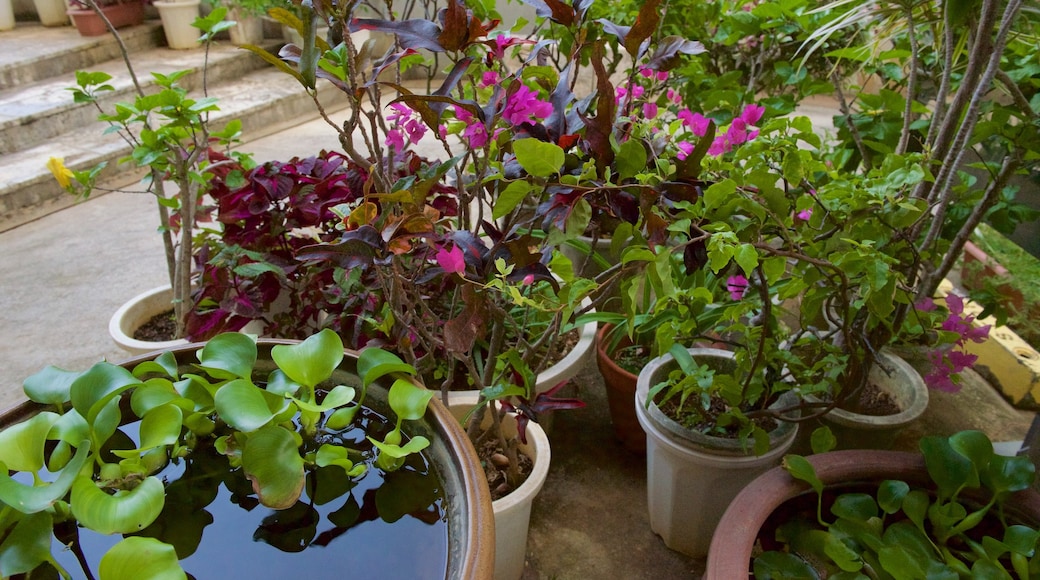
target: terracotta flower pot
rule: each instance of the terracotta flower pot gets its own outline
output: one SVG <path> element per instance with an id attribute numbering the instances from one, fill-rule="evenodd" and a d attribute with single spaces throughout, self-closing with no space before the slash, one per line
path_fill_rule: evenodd
<path id="1" fill-rule="evenodd" d="M 129 0 L 117 4 L 101 6 L 101 10 L 115 28 L 119 28 L 141 24 L 144 19 L 144 4 L 138 0 Z M 69 9 L 67 12 L 81 36 L 99 36 L 108 32 L 104 22 L 91 9 Z"/>
<path id="2" fill-rule="evenodd" d="M 734 499 L 720 520 L 708 554 L 703 580 L 729 580 L 749 577 L 751 557 L 759 532 L 769 516 L 779 507 L 789 500 L 812 491 L 809 485 L 790 476 L 784 469 L 777 467 L 760 476 L 744 488 Z M 903 452 L 866 450 L 851 450 L 831 452 L 807 457 L 824 485 L 851 482 L 878 482 L 888 479 L 902 480 L 913 486 L 931 486 L 923 455 Z M 1005 505 L 1014 507 L 1018 515 L 1034 523 L 1040 522 L 1040 493 L 1030 490 L 1015 493 Z"/>
<path id="3" fill-rule="evenodd" d="M 607 335 L 614 326 L 605 324 L 597 333 L 597 364 L 604 381 L 610 413 L 615 435 L 625 448 L 633 452 L 646 453 L 646 434 L 640 426 L 632 402 L 636 392 L 637 376 L 619 366 L 613 359 L 613 353 L 607 353 Z M 618 349 L 628 346 L 632 343 L 625 337 L 618 345 Z"/>

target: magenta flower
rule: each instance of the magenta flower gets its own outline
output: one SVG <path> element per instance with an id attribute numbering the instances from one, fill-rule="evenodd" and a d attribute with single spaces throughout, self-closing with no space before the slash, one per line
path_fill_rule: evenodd
<path id="1" fill-rule="evenodd" d="M 446 273 L 455 273 L 463 275 L 465 271 L 465 266 L 464 255 L 462 251 L 458 246 L 453 246 L 449 251 L 444 246 L 440 247 L 435 255 L 435 258 L 438 264 Z"/>
<path id="2" fill-rule="evenodd" d="M 671 88 L 667 88 L 666 93 L 667 99 L 674 104 L 680 104 L 682 100 L 681 94 Z"/>
<path id="3" fill-rule="evenodd" d="M 701 137 L 706 134 L 708 126 L 711 121 L 699 113 L 693 113 L 688 109 L 684 108 L 677 113 L 677 117 L 682 120 L 685 126 L 696 136 Z"/>
<path id="4" fill-rule="evenodd" d="M 736 301 L 741 300 L 744 296 L 749 286 L 747 278 L 739 274 L 727 278 L 726 285 L 726 289 L 730 295 L 730 299 Z"/>
<path id="5" fill-rule="evenodd" d="M 539 100 L 537 92 L 531 90 L 525 85 L 521 85 L 519 89 L 507 98 L 507 103 L 503 111 L 503 118 L 513 126 L 517 126 L 527 123 L 532 123 L 547 118 L 553 111 L 552 105 L 548 102 Z"/>
<path id="6" fill-rule="evenodd" d="M 399 151 L 403 150 L 405 146 L 404 137 L 401 131 L 394 129 L 389 129 L 386 136 L 385 143 L 387 146 Z"/>
<path id="7" fill-rule="evenodd" d="M 482 87 L 486 87 L 494 85 L 498 83 L 500 79 L 498 72 L 494 71 L 485 71 L 482 76 L 480 84 Z"/>
<path id="8" fill-rule="evenodd" d="M 808 221 L 811 219 L 813 211 L 812 208 L 807 208 L 798 212 L 796 215 L 797 218 L 803 221 Z"/>
<path id="9" fill-rule="evenodd" d="M 386 144 L 398 150 L 403 149 L 404 145 L 401 130 L 407 135 L 410 143 L 415 144 L 419 142 L 425 134 L 427 129 L 419 114 L 403 103 L 392 103 L 389 107 L 393 110 L 385 116 L 388 122 L 397 126 L 389 131 L 386 140 Z"/>
<path id="10" fill-rule="evenodd" d="M 749 104 L 744 109 L 739 116 L 742 121 L 748 125 L 753 125 L 761 119 L 765 111 L 765 107 L 753 104 Z"/>
<path id="11" fill-rule="evenodd" d="M 679 160 L 684 160 L 692 153 L 695 148 L 694 144 L 687 141 L 681 141 L 676 144 L 679 150 L 677 156 Z"/>
<path id="12" fill-rule="evenodd" d="M 464 108 L 455 106 L 454 109 L 456 118 L 461 121 L 467 124 L 462 133 L 463 138 L 466 139 L 470 147 L 475 148 L 482 148 L 488 143 L 488 135 L 485 126 L 470 112 Z"/>
<path id="13" fill-rule="evenodd" d="M 647 120 L 653 119 L 657 116 L 658 112 L 658 105 L 655 103 L 649 102 L 644 104 L 642 109 L 644 118 L 649 119 Z"/>

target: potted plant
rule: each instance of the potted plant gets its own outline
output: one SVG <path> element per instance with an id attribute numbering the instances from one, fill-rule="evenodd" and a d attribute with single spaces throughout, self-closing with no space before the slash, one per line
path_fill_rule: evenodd
<path id="1" fill-rule="evenodd" d="M 30 572 L 44 565 L 60 570 L 81 566 L 86 576 L 139 578 L 146 573 L 184 577 L 183 567 L 197 576 L 219 564 L 221 538 L 246 533 L 246 543 L 267 547 L 250 553 L 268 573 L 286 566 L 286 554 L 309 544 L 327 545 L 364 521 L 393 522 L 405 517 L 436 523 L 443 509 L 463 516 L 429 538 L 447 532 L 442 544 L 463 546 L 461 559 L 424 555 L 403 567 L 416 572 L 444 565 L 446 577 L 490 577 L 490 552 L 479 549 L 492 538 L 479 531 L 489 529 L 488 495 L 479 478 L 482 472 L 460 427 L 428 392 L 404 375 L 412 371 L 392 354 L 376 349 L 346 354 L 336 333 L 324 331 L 299 342 L 262 342 L 238 333 L 223 334 L 206 343 L 138 358 L 119 366 L 103 362 L 80 374 L 50 367 L 26 380 L 26 392 L 33 400 L 8 415 L 3 437 L 3 492 L 5 541 L 0 547 L 5 576 Z M 257 512 L 255 532 L 220 505 L 226 501 L 233 511 Z M 452 497 L 450 510 L 434 498 L 442 485 Z M 337 551 L 319 550 L 336 559 Z M 217 494 L 223 485 L 231 494 Z"/>
<path id="2" fill-rule="evenodd" d="M 194 227 L 206 218 L 202 198 L 210 191 L 215 175 L 232 180 L 253 163 L 248 155 L 230 149 L 239 139 L 242 124 L 234 119 L 218 130 L 210 125 L 210 115 L 219 110 L 215 99 L 209 97 L 195 98 L 178 82 L 189 71 L 177 71 L 168 75 L 152 74 L 157 92 L 147 94 L 128 63 L 136 94 L 135 102 L 118 104 L 108 111 L 104 108 L 102 99 L 105 93 L 113 90 L 109 73 L 78 71 L 76 77 L 78 87 L 71 89 L 76 102 L 92 104 L 99 111 L 99 119 L 124 139 L 132 151 L 122 162 L 131 162 L 148 172 L 143 183 L 156 200 L 170 283 L 169 290 L 157 290 L 138 297 L 157 308 L 137 305 L 141 300 L 133 300 L 118 313 L 139 312 L 147 316 L 142 320 L 127 321 L 115 316 L 110 326 L 115 341 L 126 349 L 139 353 L 151 350 L 153 345 L 141 345 L 123 337 L 154 315 L 173 309 L 173 330 L 166 340 L 182 338 L 191 302 L 193 262 L 197 235 L 206 235 Z M 72 194 L 86 199 L 98 185 L 105 163 L 83 170 L 66 168 L 61 158 L 52 158 L 48 164 L 59 183 Z M 207 43 L 230 24 L 223 22 L 224 9 L 217 9 L 197 22 Z"/>
<path id="3" fill-rule="evenodd" d="M 91 0 L 71 0 L 67 12 L 78 32 L 83 36 L 99 36 L 107 33 L 108 29 L 105 20 L 109 22 L 113 28 L 119 28 L 141 24 L 144 19 L 144 4 L 139 0 L 110 0 L 99 2 Z"/>
<path id="4" fill-rule="evenodd" d="M 776 468 L 746 487 L 723 516 L 707 562 L 706 578 L 744 577 L 754 568 L 755 578 L 814 577 L 826 570 L 899 577 L 928 574 L 955 577 L 1034 577 L 1040 569 L 1035 550 L 1040 539 L 1040 496 L 1029 487 L 1036 475 L 1028 458 L 996 456 L 989 440 L 980 432 L 966 431 L 947 437 L 929 436 L 920 441 L 921 454 L 860 450 L 831 452 L 808 457 L 788 456 L 783 468 Z M 768 550 L 753 558 L 751 546 L 760 539 Z"/>
<path id="5" fill-rule="evenodd" d="M 218 4 L 228 9 L 227 18 L 235 24 L 228 30 L 232 44 L 239 46 L 261 44 L 264 38 L 263 23 L 262 17 L 267 14 L 267 10 L 276 5 L 268 0 L 229 0 Z"/>
<path id="6" fill-rule="evenodd" d="M 168 47 L 177 50 L 196 49 L 199 45 L 200 34 L 193 24 L 200 16 L 200 10 L 201 0 L 156 0 L 153 4 L 159 13 Z"/>
<path id="7" fill-rule="evenodd" d="M 64 0 L 33 0 L 34 7 L 40 22 L 44 26 L 49 27 L 64 26 L 68 24 L 69 18 L 66 13 L 67 7 Z"/>

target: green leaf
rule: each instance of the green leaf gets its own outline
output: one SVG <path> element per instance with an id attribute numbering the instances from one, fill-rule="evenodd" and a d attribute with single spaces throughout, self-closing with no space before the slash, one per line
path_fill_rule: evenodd
<path id="1" fill-rule="evenodd" d="M 360 353 L 357 365 L 358 375 L 366 387 L 385 375 L 395 372 L 399 372 L 414 375 L 416 372 L 414 368 L 403 361 L 393 353 L 377 348 L 366 348 Z"/>
<path id="2" fill-rule="evenodd" d="M 52 366 L 48 366 L 23 381 L 24 392 L 30 399 L 39 403 L 51 405 L 60 405 L 69 402 L 71 386 L 75 379 L 80 376 L 81 372 L 68 371 Z"/>
<path id="3" fill-rule="evenodd" d="M 762 554 L 754 559 L 753 565 L 754 579 L 759 580 L 818 580 L 820 577 L 816 570 L 804 560 L 793 554 L 785 552 L 770 551 Z"/>
<path id="4" fill-rule="evenodd" d="M 150 537 L 132 536 L 123 539 L 114 546 L 101 558 L 98 571 L 101 580 L 183 580 L 188 577 L 180 566 L 175 548 L 171 545 Z"/>
<path id="5" fill-rule="evenodd" d="M 340 430 L 345 428 L 353 422 L 354 418 L 361 407 L 359 404 L 355 406 L 340 408 L 333 412 L 327 419 L 325 423 L 326 428 L 333 430 Z"/>
<path id="6" fill-rule="evenodd" d="M 878 507 L 873 497 L 867 494 L 850 492 L 842 494 L 837 497 L 831 508 L 831 512 L 837 517 L 860 521 L 865 521 L 878 515 Z"/>
<path id="7" fill-rule="evenodd" d="M 305 481 L 304 460 L 300 455 L 294 434 L 280 426 L 272 425 L 250 434 L 242 454 L 242 464 L 247 477 L 251 480 L 259 500 L 264 506 L 274 509 L 284 509 L 293 505 L 300 497 Z"/>
<path id="8" fill-rule="evenodd" d="M 346 405 L 353 401 L 356 393 L 355 389 L 345 385 L 338 385 L 328 392 L 320 405 L 294 399 L 295 404 L 302 410 L 311 412 L 320 413 Z"/>
<path id="9" fill-rule="evenodd" d="M 50 412 L 42 412 L 27 420 L 0 431 L 0 461 L 12 470 L 36 473 L 45 465 L 45 443 L 54 423 L 60 418 L 58 414 Z"/>
<path id="10" fill-rule="evenodd" d="M 501 192 L 493 207 L 492 214 L 493 219 L 497 220 L 503 218 L 515 209 L 521 202 L 525 200 L 530 193 L 535 190 L 534 186 L 528 182 L 523 180 L 516 180 L 509 183 Z"/>
<path id="11" fill-rule="evenodd" d="M 132 386 L 142 383 L 127 370 L 119 366 L 105 362 L 99 362 L 77 378 L 70 387 L 71 400 L 73 407 L 86 419 L 87 423 L 92 425 L 105 404 Z"/>
<path id="12" fill-rule="evenodd" d="M 233 379 L 237 378 L 250 379 L 257 357 L 257 351 L 255 341 L 252 337 L 239 333 L 223 333 L 208 341 L 198 354 L 201 367 L 214 377 L 220 379 Z"/>
<path id="13" fill-rule="evenodd" d="M 812 452 L 818 454 L 833 450 L 837 444 L 837 439 L 829 427 L 825 425 L 815 428 L 811 435 L 810 440 Z"/>
<path id="14" fill-rule="evenodd" d="M 434 393 L 407 380 L 399 379 L 392 384 L 388 394 L 389 405 L 401 420 L 419 420 L 425 415 L 428 404 Z"/>
<path id="15" fill-rule="evenodd" d="M 716 209 L 731 198 L 736 193 L 736 185 L 734 181 L 730 179 L 726 179 L 715 183 L 708 187 L 704 193 L 704 201 L 706 209 Z"/>
<path id="16" fill-rule="evenodd" d="M 565 154 L 562 148 L 552 143 L 546 142 L 533 138 L 525 138 L 512 142 L 513 148 L 517 161 L 524 170 L 529 174 L 536 177 L 548 177 L 559 172 L 565 160 Z"/>
<path id="17" fill-rule="evenodd" d="M 892 514 L 897 512 L 902 508 L 904 500 L 910 490 L 909 485 L 902 481 L 892 480 L 886 480 L 879 486 L 878 493 L 878 506 L 887 514 Z"/>
<path id="18" fill-rule="evenodd" d="M 281 370 L 293 381 L 308 387 L 313 387 L 328 379 L 343 359 L 344 351 L 342 340 L 333 330 L 327 328 L 297 344 L 289 345 L 278 345 L 272 348 L 271 355 Z"/>
<path id="19" fill-rule="evenodd" d="M 794 478 L 808 483 L 818 494 L 823 492 L 823 484 L 817 476 L 814 468 L 805 457 L 798 455 L 791 454 L 784 456 L 782 464 L 783 468 Z"/>
<path id="20" fill-rule="evenodd" d="M 275 417 L 284 411 L 290 404 L 288 400 L 259 388 L 249 381 L 244 379 L 236 379 L 225 384 L 218 390 L 214 399 L 217 413 L 223 420 L 236 429 L 246 432 L 255 431 L 266 425 Z"/>
<path id="21" fill-rule="evenodd" d="M 111 495 L 102 490 L 89 476 L 79 476 L 73 485 L 70 502 L 73 514 L 80 524 L 102 534 L 127 534 L 141 531 L 157 518 L 164 505 L 165 491 L 162 481 L 155 477 L 147 477 L 136 487 L 130 491 L 120 490 Z"/>
<path id="22" fill-rule="evenodd" d="M 141 420 L 140 427 L 141 444 L 139 449 L 143 451 L 166 445 L 171 445 L 178 442 L 182 426 L 183 414 L 181 408 L 173 404 L 167 404 L 155 408 L 148 412 Z"/>
<path id="23" fill-rule="evenodd" d="M 410 454 L 419 452 L 429 446 L 429 440 L 422 436 L 415 436 L 408 441 L 404 446 L 384 443 L 370 437 L 367 439 L 382 452 L 396 459 L 408 456 Z"/>
<path id="24" fill-rule="evenodd" d="M 615 157 L 615 165 L 620 179 L 629 179 L 634 177 L 647 169 L 647 153 L 641 141 L 637 139 L 631 139 L 621 144 Z"/>
<path id="25" fill-rule="evenodd" d="M 38 512 L 21 517 L 0 546 L 0 577 L 10 578 L 18 574 L 24 574 L 30 572 L 44 562 L 53 561 L 53 557 L 51 553 L 51 542 L 53 530 L 53 520 L 51 514 L 46 512 Z"/>
<path id="26" fill-rule="evenodd" d="M 47 509 L 55 502 L 65 497 L 83 467 L 91 456 L 90 442 L 85 440 L 80 443 L 74 456 L 60 472 L 57 477 L 52 483 L 36 486 L 30 486 L 19 483 L 8 475 L 8 468 L 0 462 L 0 501 L 9 506 L 23 513 L 34 513 Z"/>
<path id="27" fill-rule="evenodd" d="M 927 471 L 937 486 L 941 499 L 953 497 L 962 486 L 978 487 L 979 483 L 978 474 L 969 458 L 953 449 L 946 437 L 931 436 L 920 439 L 919 446 L 925 459 Z"/>
<path id="28" fill-rule="evenodd" d="M 758 264 L 758 253 L 754 246 L 750 244 L 741 244 L 735 251 L 733 258 L 741 268 L 747 277 L 751 277 Z"/>

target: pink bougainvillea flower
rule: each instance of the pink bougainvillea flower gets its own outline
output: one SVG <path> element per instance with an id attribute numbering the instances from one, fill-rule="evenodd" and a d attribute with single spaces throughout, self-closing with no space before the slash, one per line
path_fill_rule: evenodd
<path id="1" fill-rule="evenodd" d="M 451 273 L 464 274 L 465 268 L 465 262 L 463 252 L 458 246 L 454 246 L 449 250 L 442 246 L 440 247 L 435 255 L 435 258 L 438 264 L 446 273 Z"/>
<path id="2" fill-rule="evenodd" d="M 696 136 L 701 137 L 706 134 L 710 120 L 701 114 L 692 112 L 688 109 L 684 108 L 677 113 L 677 117 L 682 120 L 685 126 Z"/>
<path id="3" fill-rule="evenodd" d="M 387 144 L 398 149 L 403 148 L 403 139 L 401 135 L 401 130 L 407 135 L 410 143 L 415 144 L 421 140 L 427 131 L 426 127 L 418 113 L 402 103 L 392 103 L 389 107 L 393 110 L 386 115 L 386 120 L 390 123 L 396 125 L 396 129 L 391 129 L 397 133 L 393 138 L 388 131 Z M 398 141 L 402 141 L 399 147 L 397 144 Z M 391 143 L 391 138 L 395 141 Z"/>
<path id="4" fill-rule="evenodd" d="M 742 144 L 748 140 L 747 124 L 741 118 L 735 118 L 726 132 L 725 137 L 730 146 L 736 146 Z"/>
<path id="5" fill-rule="evenodd" d="M 645 119 L 650 120 L 656 118 L 658 111 L 658 105 L 655 103 L 649 102 L 644 104 L 642 110 Z"/>
<path id="6" fill-rule="evenodd" d="M 749 104 L 744 108 L 739 117 L 742 121 L 748 125 L 753 125 L 761 119 L 765 111 L 763 106 L 753 104 Z"/>
<path id="7" fill-rule="evenodd" d="M 669 77 L 669 73 L 666 71 L 657 71 L 656 76 L 656 80 L 660 82 L 662 82 L 667 81 Z"/>
<path id="8" fill-rule="evenodd" d="M 679 150 L 677 154 L 678 159 L 685 160 L 688 156 L 695 149 L 695 145 L 687 141 L 681 141 L 676 144 Z"/>
<path id="9" fill-rule="evenodd" d="M 538 100 L 538 93 L 532 90 L 525 85 L 521 85 L 519 89 L 507 98 L 507 102 L 502 115 L 505 120 L 513 126 L 517 126 L 527 123 L 532 123 L 547 118 L 554 110 L 549 102 Z"/>
<path id="10" fill-rule="evenodd" d="M 654 75 L 654 71 L 647 67 L 640 67 L 639 74 L 645 78 L 649 78 Z"/>
<path id="11" fill-rule="evenodd" d="M 808 221 L 811 219 L 813 211 L 812 208 L 807 208 L 798 212 L 796 215 L 797 218 L 803 221 Z"/>
<path id="12" fill-rule="evenodd" d="M 708 151 L 708 154 L 714 156 L 718 156 L 728 152 L 732 149 L 724 134 L 716 137 L 713 142 Z"/>
<path id="13" fill-rule="evenodd" d="M 498 72 L 494 71 L 485 71 L 482 75 L 480 83 L 481 87 L 488 87 L 497 84 L 500 80 Z"/>
<path id="14" fill-rule="evenodd" d="M 394 129 L 389 129 L 386 136 L 385 143 L 387 146 L 399 151 L 403 150 L 405 145 L 404 136 L 401 131 Z"/>
<path id="15" fill-rule="evenodd" d="M 534 274 L 527 274 L 522 280 L 522 285 L 526 285 L 525 286 L 533 284 L 535 279 Z"/>
<path id="16" fill-rule="evenodd" d="M 748 288 L 748 281 L 746 277 L 738 274 L 727 278 L 726 285 L 726 289 L 730 295 L 730 299 L 736 301 L 743 298 Z"/>
<path id="17" fill-rule="evenodd" d="M 930 312 L 934 311 L 937 307 L 934 300 L 931 298 L 924 298 L 917 302 L 914 306 L 916 310 L 923 312 Z"/>
<path id="18" fill-rule="evenodd" d="M 667 99 L 674 104 L 680 104 L 682 100 L 681 94 L 673 89 L 669 87 L 666 92 Z"/>

